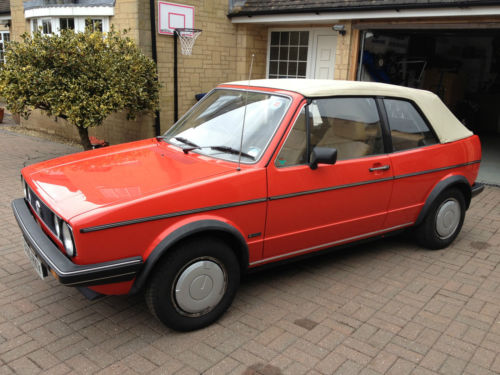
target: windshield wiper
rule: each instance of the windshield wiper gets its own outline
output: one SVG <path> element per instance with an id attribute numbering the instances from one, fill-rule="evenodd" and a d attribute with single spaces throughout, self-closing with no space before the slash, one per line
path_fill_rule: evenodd
<path id="1" fill-rule="evenodd" d="M 241 156 L 242 156 L 255 160 L 255 157 L 249 154 L 228 146 L 222 146 L 196 146 L 183 148 L 184 153 L 186 154 L 190 151 L 192 151 L 196 149 L 209 148 L 213 150 L 220 151 L 228 153 L 235 154 L 239 155 L 241 152 Z"/>
<path id="2" fill-rule="evenodd" d="M 174 137 L 174 139 L 178 141 L 193 147 L 195 148 L 199 148 L 201 146 L 199 146 L 195 143 L 183 137 Z M 183 150 L 185 150 L 184 148 Z"/>
<path id="3" fill-rule="evenodd" d="M 255 157 L 247 153 L 241 151 L 237 149 L 227 146 L 211 146 L 210 148 L 214 150 L 225 152 L 239 155 L 241 152 L 241 156 L 244 156 L 253 160 L 255 160 Z"/>
<path id="4" fill-rule="evenodd" d="M 179 137 L 179 136 L 177 137 L 173 137 L 173 138 L 174 139 L 180 142 L 188 145 L 195 148 L 199 147 L 197 144 L 183 137 Z M 156 138 L 159 140 L 164 140 L 167 138 L 172 139 L 172 138 L 164 135 L 160 136 L 156 136 Z"/>

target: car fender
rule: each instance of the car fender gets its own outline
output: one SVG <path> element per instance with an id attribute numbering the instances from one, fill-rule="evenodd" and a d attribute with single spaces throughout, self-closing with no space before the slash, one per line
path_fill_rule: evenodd
<path id="1" fill-rule="evenodd" d="M 471 187 L 467 179 L 462 175 L 451 175 L 453 176 L 448 176 L 436 184 L 428 196 L 422 209 L 415 223 L 415 226 L 421 224 L 427 215 L 436 199 L 439 197 L 442 192 L 451 187 L 456 187 L 460 188 L 464 195 L 466 206 L 468 210 L 472 195 L 471 191 Z"/>
<path id="2" fill-rule="evenodd" d="M 154 247 L 145 260 L 143 268 L 137 277 L 129 293 L 134 294 L 140 291 L 145 285 L 150 274 L 159 260 L 171 249 L 182 240 L 195 235 L 203 233 L 216 233 L 225 235 L 230 237 L 233 242 L 238 248 L 238 257 L 244 271 L 248 266 L 249 260 L 249 253 L 248 246 L 242 233 L 233 225 L 220 219 L 214 218 L 199 218 L 194 221 L 186 222 L 182 225 L 172 230 L 169 230 L 162 240 Z"/>

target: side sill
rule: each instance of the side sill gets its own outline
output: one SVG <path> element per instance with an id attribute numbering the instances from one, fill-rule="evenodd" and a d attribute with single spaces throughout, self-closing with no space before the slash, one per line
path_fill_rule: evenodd
<path id="1" fill-rule="evenodd" d="M 339 252 L 379 240 L 384 238 L 396 236 L 402 233 L 410 227 L 406 227 L 389 232 L 371 237 L 362 239 L 356 241 L 330 247 L 318 251 L 314 251 L 293 257 L 262 264 L 257 264 L 252 267 L 248 268 L 246 274 L 251 274 L 259 272 L 297 262 L 314 257 Z"/>
<path id="2" fill-rule="evenodd" d="M 473 198 L 480 194 L 480 193 L 484 191 L 485 186 L 483 183 L 479 183 L 477 182 L 475 183 L 474 183 L 471 189 L 471 197 Z"/>

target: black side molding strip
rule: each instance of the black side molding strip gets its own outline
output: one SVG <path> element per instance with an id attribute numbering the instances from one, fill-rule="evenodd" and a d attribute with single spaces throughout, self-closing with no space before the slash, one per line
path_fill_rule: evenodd
<path id="1" fill-rule="evenodd" d="M 331 186 L 333 187 L 327 187 L 320 189 L 310 190 L 287 194 L 276 196 L 269 197 L 269 200 L 276 200 L 289 198 L 299 196 L 319 193 L 329 191 L 342 189 L 352 187 L 360 186 L 369 184 L 382 182 L 389 181 L 393 180 L 393 177 L 364 181 L 350 184 Z"/>
<path id="2" fill-rule="evenodd" d="M 471 165 L 480 163 L 482 161 L 480 160 L 475 160 L 477 161 L 473 161 L 456 165 L 438 168 L 435 169 L 418 172 L 403 175 L 395 176 L 394 179 L 399 179 L 416 176 L 431 173 L 433 173 L 446 170 L 458 168 Z"/>
<path id="3" fill-rule="evenodd" d="M 56 273 L 58 279 L 62 284 L 70 286 L 83 286 L 104 284 L 128 280 L 132 280 L 142 267 L 143 262 L 140 256 L 121 259 L 114 261 L 85 265 L 78 265 L 72 262 L 62 253 L 43 231 L 35 220 L 24 199 L 20 198 L 12 201 L 12 208 L 15 217 L 26 241 L 31 248 L 36 254 L 43 264 Z"/>
<path id="4" fill-rule="evenodd" d="M 118 227 L 152 221 L 165 219 L 175 217 L 193 214 L 222 209 L 258 203 L 266 202 L 268 198 L 260 198 L 258 199 L 238 202 L 220 205 L 212 206 L 189 210 L 181 211 L 165 214 L 147 217 L 124 221 L 112 223 L 91 227 L 84 228 L 80 229 L 80 233 L 85 233 L 108 229 Z"/>

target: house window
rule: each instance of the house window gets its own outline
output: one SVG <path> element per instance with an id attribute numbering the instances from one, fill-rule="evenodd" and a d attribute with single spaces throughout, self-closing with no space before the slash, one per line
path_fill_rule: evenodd
<path id="1" fill-rule="evenodd" d="M 80 17 L 56 17 L 32 18 L 30 22 L 32 33 L 39 31 L 43 34 L 58 34 L 62 30 L 73 30 L 76 32 L 83 32 L 88 26 L 92 31 L 109 32 L 109 17 L 89 18 L 82 16 Z"/>
<path id="2" fill-rule="evenodd" d="M 65 30 L 69 29 L 70 30 L 74 30 L 75 28 L 74 18 L 60 18 L 59 23 L 60 21 L 60 25 L 59 30 Z"/>
<path id="3" fill-rule="evenodd" d="M 93 31 L 98 31 L 102 32 L 103 30 L 102 23 L 103 25 L 102 19 L 86 19 L 85 22 L 85 27 L 88 28 L 89 28 Z"/>
<path id="4" fill-rule="evenodd" d="M 42 22 L 42 33 L 45 34 L 52 34 L 52 23 L 50 19 L 43 19 Z"/>
<path id="5" fill-rule="evenodd" d="M 4 55 L 5 49 L 6 44 L 10 41 L 10 33 L 8 32 L 0 32 L 0 63 L 4 63 L 5 59 Z"/>
<path id="6" fill-rule="evenodd" d="M 306 78 L 309 40 L 309 31 L 271 31 L 270 36 L 268 75 L 269 78 Z"/>

